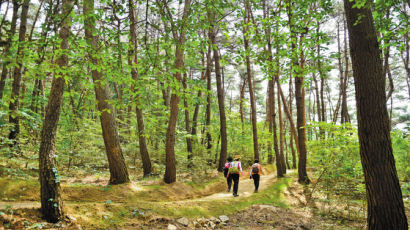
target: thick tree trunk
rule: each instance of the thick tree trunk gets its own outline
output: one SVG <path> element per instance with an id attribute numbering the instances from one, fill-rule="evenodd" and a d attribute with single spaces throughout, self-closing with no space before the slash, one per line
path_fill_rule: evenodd
<path id="1" fill-rule="evenodd" d="M 221 148 L 218 169 L 219 172 L 222 172 L 227 156 L 227 133 L 225 109 L 224 100 L 224 90 L 222 87 L 222 82 L 220 70 L 219 57 L 218 51 L 214 48 L 215 71 L 217 86 L 218 101 L 220 117 L 220 124 L 221 144 Z M 212 44 L 216 45 L 215 44 L 215 35 L 213 35 L 213 39 L 211 39 Z"/>
<path id="2" fill-rule="evenodd" d="M 65 80 L 64 76 L 57 78 L 53 78 L 53 80 L 42 130 L 41 135 L 41 141 L 39 155 L 39 177 L 41 189 L 40 191 L 41 199 L 41 210 L 43 217 L 50 222 L 57 222 L 63 218 L 63 204 L 61 196 L 60 181 L 57 168 L 56 155 L 56 141 L 57 129 L 63 97 Z M 62 14 L 63 16 L 68 15 L 62 23 L 59 35 L 61 41 L 60 50 L 62 55 L 57 58 L 56 63 L 58 67 L 57 73 L 68 73 L 67 69 L 68 63 L 68 56 L 64 53 L 69 49 L 68 40 L 70 35 L 71 21 L 70 11 L 72 11 L 73 1 L 69 0 L 63 0 Z"/>
<path id="3" fill-rule="evenodd" d="M 213 51 L 215 67 L 215 71 L 217 87 L 218 105 L 219 109 L 220 121 L 221 148 L 220 152 L 220 156 L 218 166 L 218 172 L 222 172 L 227 156 L 227 141 L 226 120 L 224 100 L 224 92 L 219 60 L 219 54 L 216 42 L 215 25 L 215 14 L 212 9 L 208 9 L 208 14 L 210 25 L 209 32 L 208 34 L 211 45 Z"/>
<path id="4" fill-rule="evenodd" d="M 9 105 L 9 121 L 11 125 L 12 123 L 12 128 L 9 134 L 9 139 L 13 141 L 11 145 L 13 146 L 17 144 L 17 136 L 20 131 L 18 110 L 19 106 L 20 89 L 22 76 L 23 60 L 25 53 L 25 49 L 24 44 L 26 35 L 27 25 L 27 18 L 30 0 L 24 0 L 22 7 L 20 22 L 19 35 L 19 40 L 17 53 L 16 64 L 15 69 L 14 67 L 12 88 L 11 97 Z"/>
<path id="5" fill-rule="evenodd" d="M 100 118 L 104 141 L 109 165 L 110 175 L 109 184 L 119 184 L 129 182 L 127 167 L 122 152 L 121 148 L 115 120 L 113 107 L 108 102 L 109 98 L 108 85 L 103 86 L 101 83 L 103 79 L 102 72 L 95 67 L 102 65 L 97 55 L 99 48 L 97 38 L 95 34 L 96 28 L 94 13 L 94 0 L 85 0 L 84 2 L 83 11 L 85 19 L 85 36 L 87 41 L 89 57 L 94 68 L 91 69 L 91 72 L 94 84 L 94 88 L 97 101 L 97 106 L 100 113 Z"/>
<path id="6" fill-rule="evenodd" d="M 8 70 L 7 66 L 8 66 L 10 62 L 9 58 L 10 54 L 10 48 L 12 44 L 12 40 L 14 35 L 15 35 L 18 15 L 18 10 L 20 6 L 19 2 L 17 0 L 13 0 L 13 10 L 10 28 L 10 30 L 8 34 L 7 42 L 5 46 L 3 51 L 4 57 L 8 58 L 3 60 L 2 71 L 0 81 L 0 100 L 1 98 L 2 100 L 4 91 L 5 83 L 7 76 Z"/>
<path id="7" fill-rule="evenodd" d="M 310 180 L 308 177 L 306 170 L 307 157 L 306 138 L 306 127 L 305 129 L 306 124 L 305 103 L 305 96 L 304 81 L 304 77 L 299 74 L 296 74 L 295 85 L 296 109 L 297 107 L 297 123 L 298 137 L 299 151 L 298 180 L 300 183 L 309 184 Z M 304 69 L 304 57 L 303 52 L 301 52 L 300 63 L 300 68 Z M 300 49 L 304 49 L 301 46 Z"/>
<path id="8" fill-rule="evenodd" d="M 292 68 L 293 75 L 295 78 L 295 93 L 297 113 L 297 125 L 299 153 L 298 175 L 298 179 L 299 183 L 308 184 L 310 183 L 306 170 L 307 151 L 306 146 L 306 133 L 305 124 L 306 126 L 305 101 L 304 78 L 303 74 L 299 69 L 303 70 L 305 62 L 303 51 L 302 42 L 304 38 L 304 34 L 301 34 L 300 39 L 300 43 L 299 47 L 300 51 L 300 63 L 298 63 L 297 37 L 293 25 L 292 6 L 289 4 L 288 9 L 289 25 L 291 41 L 291 51 L 292 55 L 291 62 L 292 67 L 299 67 L 297 68 Z"/>
<path id="9" fill-rule="evenodd" d="M 174 147 L 175 143 L 175 134 L 176 126 L 178 115 L 178 111 L 179 97 L 176 91 L 174 89 L 171 96 L 170 109 L 170 115 L 166 137 L 166 144 L 165 148 L 166 154 L 166 166 L 164 178 L 164 183 L 172 183 L 176 181 L 176 164 Z M 179 70 L 174 75 L 175 79 L 177 80 L 178 84 L 182 81 L 181 75 L 181 71 L 183 66 L 184 49 L 187 18 L 191 3 L 191 0 L 185 0 L 183 13 L 182 20 L 182 25 L 180 29 L 179 33 L 174 29 L 173 33 L 174 35 L 174 39 L 177 40 L 175 55 L 174 68 Z"/>
<path id="10" fill-rule="evenodd" d="M 355 3 L 348 0 L 344 0 L 344 5 L 347 21 L 347 25 L 349 33 L 350 52 L 353 66 L 353 73 L 355 84 L 360 150 L 361 160 L 365 179 L 367 199 L 368 213 L 367 221 L 369 229 L 400 229 L 407 230 L 408 226 L 403 203 L 401 190 L 396 170 L 391 141 L 386 103 L 385 84 L 385 80 L 382 67 L 381 54 L 378 43 L 371 10 L 367 7 L 370 3 L 360 9 L 352 7 Z"/>
<path id="11" fill-rule="evenodd" d="M 145 129 L 143 115 L 138 88 L 139 76 L 137 67 L 138 63 L 138 52 L 137 33 L 136 35 L 137 27 L 137 19 L 135 15 L 135 3 L 131 0 L 128 1 L 129 7 L 130 31 L 130 47 L 129 65 L 132 66 L 131 71 L 133 82 L 132 90 L 135 94 L 136 110 L 139 144 L 139 148 L 142 162 L 144 177 L 150 176 L 152 168 L 151 163 L 148 151 L 145 134 Z"/>
<path id="12" fill-rule="evenodd" d="M 253 89 L 253 82 L 251 70 L 251 65 L 249 56 L 249 52 L 250 52 L 248 35 L 246 35 L 248 31 L 247 25 L 249 22 L 249 13 L 250 9 L 249 4 L 245 3 L 245 10 L 243 30 L 244 47 L 245 51 L 246 66 L 247 74 L 247 78 L 249 90 L 251 109 L 251 117 L 252 127 L 253 139 L 254 155 L 254 159 L 258 159 L 259 160 L 258 137 L 257 132 L 257 124 L 256 107 L 256 103 L 254 94 Z"/>

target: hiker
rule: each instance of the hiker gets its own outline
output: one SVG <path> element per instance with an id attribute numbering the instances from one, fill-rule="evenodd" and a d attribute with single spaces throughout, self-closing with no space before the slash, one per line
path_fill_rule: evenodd
<path id="1" fill-rule="evenodd" d="M 232 184 L 232 177 L 230 174 L 228 177 L 228 173 L 229 169 L 232 165 L 233 158 L 230 155 L 227 159 L 227 161 L 224 168 L 224 175 L 227 180 L 228 190 L 228 192 L 230 192 Z"/>
<path id="2" fill-rule="evenodd" d="M 260 177 L 262 170 L 261 166 L 258 159 L 256 159 L 255 158 L 254 163 L 251 167 L 250 174 L 250 179 L 253 179 L 254 181 L 255 190 L 253 191 L 256 193 L 258 192 Z"/>
<path id="3" fill-rule="evenodd" d="M 233 196 L 235 197 L 239 196 L 238 194 L 238 190 L 240 174 L 242 175 L 242 169 L 240 159 L 240 155 L 235 155 L 234 160 L 235 161 L 231 163 L 231 166 L 228 171 L 228 177 L 231 176 L 234 183 L 233 190 Z"/>

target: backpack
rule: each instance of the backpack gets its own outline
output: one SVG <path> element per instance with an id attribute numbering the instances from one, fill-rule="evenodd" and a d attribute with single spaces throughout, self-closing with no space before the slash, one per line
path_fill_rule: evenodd
<path id="1" fill-rule="evenodd" d="M 228 172 L 230 167 L 230 163 L 226 163 L 224 169 L 224 177 L 227 177 Z"/>
<path id="2" fill-rule="evenodd" d="M 252 167 L 252 172 L 251 170 L 252 174 L 259 174 L 259 167 L 258 166 L 260 165 L 256 164 L 253 164 Z"/>
<path id="3" fill-rule="evenodd" d="M 231 165 L 230 169 L 229 167 L 229 174 L 239 174 L 240 170 L 239 169 L 239 162 L 233 162 Z"/>

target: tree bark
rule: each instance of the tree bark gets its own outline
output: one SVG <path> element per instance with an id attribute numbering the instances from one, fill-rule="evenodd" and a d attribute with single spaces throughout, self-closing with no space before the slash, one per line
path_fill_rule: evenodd
<path id="1" fill-rule="evenodd" d="M 344 83 L 343 85 L 344 74 L 341 55 L 342 55 L 340 37 L 340 23 L 338 20 L 337 25 L 337 36 L 338 54 L 338 59 L 339 77 L 340 80 L 339 85 L 339 95 L 337 103 L 335 110 L 333 114 L 333 122 L 336 123 L 338 116 L 341 103 L 343 95 L 343 91 Z"/>
<path id="2" fill-rule="evenodd" d="M 297 123 L 298 137 L 299 151 L 298 180 L 299 182 L 305 184 L 309 184 L 310 180 L 308 177 L 306 170 L 307 157 L 306 140 L 306 127 L 305 129 L 306 124 L 305 103 L 305 97 L 304 80 L 304 76 L 301 74 L 296 74 L 295 85 L 295 92 L 297 111 Z M 305 60 L 304 59 L 303 48 L 301 43 L 300 46 L 301 51 L 300 64 L 300 68 L 303 69 Z"/>
<path id="3" fill-rule="evenodd" d="M 17 143 L 17 136 L 20 131 L 18 110 L 19 106 L 20 89 L 22 76 L 23 60 L 25 53 L 25 41 L 27 26 L 27 18 L 30 0 L 24 0 L 22 7 L 20 22 L 19 35 L 19 40 L 17 54 L 16 63 L 16 67 L 14 68 L 12 89 L 10 102 L 9 105 L 9 121 L 11 125 L 12 123 L 12 128 L 9 134 L 9 138 L 12 142 L 11 146 L 15 146 Z"/>
<path id="4" fill-rule="evenodd" d="M 139 147 L 142 163 L 144 177 L 150 176 L 152 168 L 145 136 L 145 128 L 143 116 L 143 112 L 141 106 L 140 98 L 138 89 L 139 75 L 137 67 L 138 65 L 138 55 L 137 30 L 137 19 L 135 13 L 135 4 L 132 0 L 128 0 L 129 8 L 130 30 L 130 55 L 128 59 L 129 63 L 131 67 L 131 73 L 133 81 L 132 90 L 135 94 L 136 110 L 139 143 Z"/>
<path id="5" fill-rule="evenodd" d="M 185 126 L 187 134 L 186 138 L 188 157 L 188 164 L 189 168 L 191 166 L 192 152 L 192 138 L 190 137 L 191 131 L 190 120 L 190 116 L 188 107 L 187 96 L 188 92 L 187 91 L 187 82 L 186 84 L 187 79 L 187 75 L 185 72 L 183 78 L 182 83 L 184 90 L 184 103 L 185 121 Z"/>
<path id="6" fill-rule="evenodd" d="M 295 76 L 295 93 L 297 113 L 297 122 L 298 142 L 299 150 L 298 179 L 299 183 L 308 184 L 310 183 L 306 170 L 307 153 L 306 144 L 306 133 L 305 124 L 306 126 L 305 101 L 304 78 L 303 74 L 299 69 L 303 70 L 304 66 L 305 59 L 304 58 L 302 42 L 305 34 L 301 34 L 300 39 L 300 43 L 299 47 L 300 51 L 300 63 L 298 63 L 297 38 L 293 23 L 292 7 L 289 3 L 288 7 L 289 27 L 290 31 L 292 56 L 291 61 L 293 67 L 299 66 L 298 71 L 296 68 L 292 68 L 293 76 Z M 307 31 L 303 32 L 306 33 Z"/>
<path id="7" fill-rule="evenodd" d="M 18 15 L 18 10 L 20 6 L 20 5 L 17 0 L 13 0 L 13 10 L 11 23 L 10 28 L 10 30 L 8 34 L 7 42 L 5 46 L 3 51 L 4 57 L 9 57 L 10 55 L 10 48 L 12 44 L 13 37 L 15 34 Z M 7 76 L 8 70 L 7 66 L 8 66 L 10 62 L 9 58 L 3 60 L 2 71 L 0 81 L 0 100 L 1 98 L 2 100 L 4 91 L 5 83 Z"/>
<path id="8" fill-rule="evenodd" d="M 60 179 L 58 174 L 56 158 L 56 141 L 57 129 L 63 97 L 64 90 L 65 78 L 67 73 L 68 57 L 65 53 L 69 48 L 68 39 L 70 35 L 71 25 L 71 12 L 73 4 L 73 0 L 63 0 L 62 5 L 63 5 L 61 16 L 69 15 L 63 20 L 59 35 L 61 42 L 60 49 L 62 54 L 57 58 L 56 63 L 59 69 L 55 71 L 58 77 L 53 77 L 52 85 L 49 97 L 48 104 L 41 134 L 41 141 L 39 155 L 39 177 L 41 189 L 40 191 L 41 199 L 41 210 L 43 217 L 50 222 L 57 222 L 64 217 L 60 185 Z"/>
<path id="9" fill-rule="evenodd" d="M 200 106 L 200 100 L 202 97 L 202 91 L 203 90 L 199 89 L 197 95 L 197 100 L 195 103 L 195 107 L 192 122 L 192 128 L 191 132 L 192 136 L 196 136 L 197 134 L 197 127 L 198 117 Z M 201 52 L 202 56 L 202 67 L 206 69 L 201 72 L 201 81 L 204 81 L 206 77 L 207 66 L 206 68 L 205 63 L 204 58 L 205 60 L 204 54 L 205 53 Z"/>
<path id="10" fill-rule="evenodd" d="M 297 142 L 296 131 L 294 127 L 293 121 L 288 123 L 291 128 L 290 131 L 290 145 L 292 156 L 292 169 L 296 169 L 297 167 L 296 152 L 294 148 L 294 144 L 293 141 L 294 139 L 296 144 L 297 150 L 297 155 L 298 153 L 298 146 Z M 292 109 L 293 95 L 293 87 L 292 76 L 290 76 L 289 81 L 289 112 L 289 116 L 292 117 L 293 113 Z M 285 102 L 283 106 L 285 111 L 287 111 L 286 106 Z M 281 96 L 283 94 L 282 92 Z"/>
<path id="11" fill-rule="evenodd" d="M 172 183 L 176 181 L 176 164 L 174 148 L 175 142 L 175 134 L 176 126 L 178 115 L 178 111 L 179 97 L 176 91 L 174 89 L 171 96 L 170 107 L 170 115 L 166 137 L 166 144 L 165 148 L 166 154 L 166 166 L 164 178 L 164 183 Z M 174 68 L 179 70 L 175 72 L 174 76 L 177 81 L 177 85 L 181 83 L 181 73 L 183 65 L 184 50 L 185 38 L 187 19 L 191 3 L 191 0 L 184 0 L 184 7 L 182 19 L 182 24 L 179 30 L 179 36 L 178 34 L 177 29 L 173 28 L 174 39 L 178 41 L 177 42 L 175 51 L 175 55 Z M 166 2 L 164 1 L 165 7 L 168 7 Z"/>
<path id="12" fill-rule="evenodd" d="M 290 123 L 290 129 L 292 133 L 293 131 L 293 139 L 295 142 L 296 148 L 299 155 L 299 152 L 298 137 L 295 126 L 292 116 L 292 115 L 290 111 L 291 105 L 288 106 L 285 96 L 281 88 L 281 86 L 279 81 L 277 78 L 276 83 L 277 83 L 279 87 L 278 88 L 280 92 L 279 91 L 282 100 L 284 111 L 285 109 L 285 113 Z"/>
<path id="13" fill-rule="evenodd" d="M 249 22 L 249 11 L 251 10 L 247 0 L 245 0 L 245 13 L 244 17 L 243 34 L 244 43 L 245 55 L 246 62 L 247 78 L 249 90 L 251 109 L 251 116 L 253 139 L 254 155 L 254 159 L 259 159 L 258 139 L 257 128 L 256 103 L 253 88 L 253 82 L 251 70 L 251 65 L 249 55 L 250 50 L 249 45 L 249 40 L 246 34 L 247 34 L 248 30 L 247 25 Z"/>
<path id="14" fill-rule="evenodd" d="M 221 148 L 219 161 L 218 166 L 218 171 L 221 172 L 223 171 L 223 168 L 226 161 L 227 153 L 227 141 L 226 120 L 224 100 L 224 92 L 219 60 L 219 55 L 217 46 L 216 42 L 215 25 L 215 13 L 210 9 L 208 9 L 208 14 L 210 25 L 209 33 L 208 34 L 213 52 L 215 67 L 215 71 L 217 87 L 218 105 L 219 108 L 220 122 Z"/>
<path id="15" fill-rule="evenodd" d="M 205 75 L 207 76 L 205 76 L 207 80 L 207 101 L 206 110 L 205 127 L 206 137 L 207 147 L 206 147 L 209 151 L 212 147 L 212 137 L 210 133 L 210 127 L 211 107 L 211 95 L 212 89 L 211 80 L 212 65 L 213 67 L 212 61 L 211 54 L 212 56 L 211 50 L 212 52 L 211 48 L 208 48 L 207 55 L 207 69 Z"/>
<path id="16" fill-rule="evenodd" d="M 101 83 L 103 79 L 102 73 L 97 67 L 101 65 L 101 61 L 97 56 L 99 47 L 98 46 L 98 40 L 95 34 L 96 32 L 94 12 L 94 0 L 85 0 L 84 2 L 83 11 L 85 19 L 84 23 L 85 29 L 85 35 L 87 43 L 89 58 L 92 64 L 91 71 L 94 84 L 94 88 L 97 101 L 97 106 L 100 113 L 100 118 L 104 141 L 109 165 L 110 176 L 109 184 L 119 184 L 129 182 L 129 178 L 126 164 L 122 152 L 121 148 L 114 115 L 114 110 L 108 102 L 109 98 L 108 86 Z"/>
<path id="17" fill-rule="evenodd" d="M 347 25 L 349 33 L 350 52 L 353 66 L 353 74 L 355 82 L 356 100 L 361 162 L 363 167 L 366 189 L 368 212 L 367 221 L 368 229 L 400 229 L 407 230 L 408 226 L 403 203 L 401 190 L 396 170 L 391 141 L 386 103 L 385 82 L 385 78 L 383 74 L 381 55 L 375 29 L 371 10 L 368 8 L 372 2 L 368 1 L 364 7 L 358 8 L 352 6 L 356 3 L 348 0 L 344 0 L 344 5 L 347 21 Z"/>
<path id="18" fill-rule="evenodd" d="M 344 44 L 345 48 L 344 49 L 345 63 L 345 67 L 343 83 L 342 105 L 341 106 L 342 110 L 341 111 L 341 123 L 350 123 L 350 118 L 348 113 L 347 100 L 347 87 L 349 76 L 349 63 L 348 52 L 347 45 L 348 47 L 347 36 L 346 22 L 344 19 L 344 32 L 345 30 L 344 37 Z"/>
<path id="19" fill-rule="evenodd" d="M 279 88 L 277 93 L 278 103 L 278 115 L 279 121 L 278 119 L 279 125 L 279 159 L 276 160 L 281 161 L 281 166 L 282 174 L 286 174 L 286 170 L 287 156 L 285 160 L 283 141 L 283 126 L 282 111 L 281 106 L 280 95 Z M 277 69 L 276 78 L 279 78 L 279 57 L 276 58 Z"/>

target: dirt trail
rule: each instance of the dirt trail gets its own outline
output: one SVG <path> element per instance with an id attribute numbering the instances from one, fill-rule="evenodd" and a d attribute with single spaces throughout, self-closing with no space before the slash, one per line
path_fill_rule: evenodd
<path id="1" fill-rule="evenodd" d="M 225 199 L 239 199 L 232 196 L 232 192 L 226 192 L 217 193 L 199 198 L 193 199 L 178 200 L 166 202 L 160 201 L 153 201 L 151 202 L 173 203 L 175 204 L 177 202 L 183 204 L 191 202 L 205 201 Z M 239 197 L 248 197 L 252 195 L 254 191 L 254 184 L 252 179 L 249 179 L 249 172 L 244 171 L 240 179 L 238 193 Z M 40 208 L 41 205 L 40 202 L 32 201 L 7 201 L 9 202 L 0 201 L 0 210 L 4 210 L 7 208 L 13 209 L 32 208 Z M 263 191 L 273 183 L 274 178 L 276 178 L 276 173 L 272 173 L 265 175 L 261 175 L 259 191 Z M 76 202 L 68 201 L 64 201 L 64 203 L 78 203 Z M 87 201 L 80 203 L 88 203 Z M 91 204 L 92 203 L 96 203 L 94 200 Z M 102 200 L 101 203 L 105 203 Z"/>
<path id="2" fill-rule="evenodd" d="M 249 179 L 249 172 L 244 172 L 240 179 L 239 184 L 238 193 L 239 197 L 247 197 L 251 196 L 254 192 L 254 184 L 253 179 Z M 189 201 L 205 201 L 223 199 L 235 199 L 235 197 L 233 197 L 232 190 L 231 191 L 231 192 L 216 193 L 208 196 L 196 199 L 192 199 Z M 272 184 L 274 178 L 276 178 L 276 177 L 275 173 L 265 175 L 261 175 L 260 183 L 259 187 L 259 191 L 261 191 L 265 190 L 268 186 Z"/>

